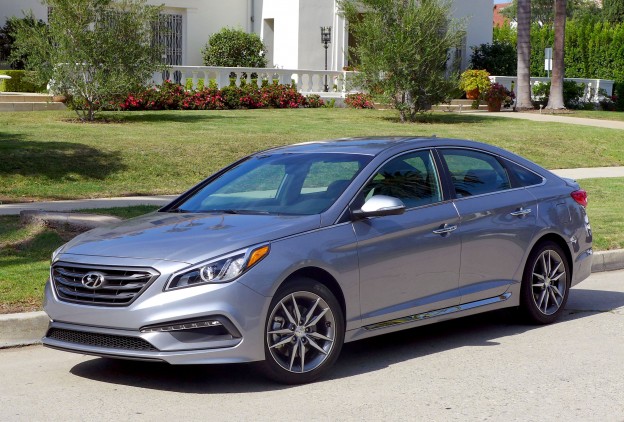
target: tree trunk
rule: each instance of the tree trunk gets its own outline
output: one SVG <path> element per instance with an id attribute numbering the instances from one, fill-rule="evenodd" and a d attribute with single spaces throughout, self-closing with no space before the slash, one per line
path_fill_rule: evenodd
<path id="1" fill-rule="evenodd" d="M 517 92 L 516 109 L 522 110 L 533 108 L 531 100 L 530 65 L 530 53 L 531 49 L 530 40 L 531 12 L 531 0 L 518 0 L 517 27 Z"/>
<path id="2" fill-rule="evenodd" d="M 566 12 L 567 0 L 555 0 L 555 19 L 554 23 L 555 29 L 554 35 L 553 64 L 549 101 L 546 108 L 551 109 L 564 109 L 565 105 L 563 96 L 564 62 Z"/>

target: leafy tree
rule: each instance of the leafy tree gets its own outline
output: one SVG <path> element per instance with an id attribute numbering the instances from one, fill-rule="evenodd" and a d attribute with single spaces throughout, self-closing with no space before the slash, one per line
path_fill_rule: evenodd
<path id="1" fill-rule="evenodd" d="M 564 60 L 565 46 L 565 38 L 566 12 L 567 0 L 555 0 L 555 28 L 553 54 L 553 63 L 549 101 L 546 108 L 555 109 L 561 109 L 565 108 L 563 93 L 563 87 L 565 68 Z"/>
<path id="2" fill-rule="evenodd" d="M 516 48 L 511 43 L 498 41 L 494 40 L 491 44 L 482 44 L 472 48 L 473 50 L 470 61 L 472 69 L 485 69 L 492 75 L 516 75 L 517 69 L 517 57 Z"/>
<path id="3" fill-rule="evenodd" d="M 377 97 L 389 102 L 399 111 L 401 122 L 415 119 L 416 115 L 430 109 L 431 105 L 444 101 L 457 86 L 456 78 L 447 77 L 447 68 L 448 54 L 451 49 L 460 45 L 463 34 L 463 23 L 449 19 L 451 4 L 446 0 L 341 0 L 338 5 L 349 23 L 350 30 L 358 41 L 357 45 L 349 52 L 359 58 L 358 73 L 354 83 Z"/>
<path id="4" fill-rule="evenodd" d="M 544 24 L 550 24 L 554 22 L 554 0 L 531 0 L 531 14 L 533 22 L 540 22 Z M 566 13 L 569 18 L 574 18 L 591 15 L 595 16 L 599 15 L 599 8 L 593 0 L 568 0 L 568 5 Z M 518 15 L 518 4 L 520 0 L 514 0 L 511 6 L 504 8 L 501 12 L 502 15 L 510 19 L 516 19 Z"/>
<path id="5" fill-rule="evenodd" d="M 48 27 L 36 27 L 20 24 L 15 32 L 14 57 L 27 53 L 26 68 L 36 70 L 38 83 L 50 81 L 52 90 L 68 98 L 68 104 L 74 108 L 81 120 L 93 120 L 97 111 L 110 102 L 125 96 L 147 82 L 157 70 L 161 69 L 162 47 L 154 42 L 154 31 L 159 23 L 160 7 L 148 6 L 145 0 L 43 0 L 44 4 L 53 8 Z"/>
<path id="6" fill-rule="evenodd" d="M 9 17 L 2 28 L 0 28 L 0 61 L 10 61 L 11 68 L 17 70 L 23 70 L 25 67 L 24 61 L 28 59 L 26 55 L 14 55 L 12 61 L 10 59 L 12 55 L 13 45 L 15 42 L 15 38 L 14 34 L 18 25 L 23 25 L 33 27 L 45 27 L 46 24 L 41 20 L 37 21 L 31 17 L 20 18 L 14 17 Z"/>
<path id="7" fill-rule="evenodd" d="M 518 0 L 517 53 L 517 91 L 516 108 L 521 110 L 533 108 L 531 100 L 530 71 L 531 43 L 530 35 L 531 23 L 531 0 Z"/>
<path id="8" fill-rule="evenodd" d="M 266 48 L 259 36 L 254 33 L 247 33 L 241 30 L 228 28 L 224 28 L 210 37 L 202 52 L 203 56 L 204 65 L 209 66 L 236 67 L 256 67 L 263 68 L 267 66 L 266 52 Z"/>
<path id="9" fill-rule="evenodd" d="M 606 20 L 612 23 L 620 23 L 624 22 L 624 0 L 603 0 L 603 15 Z"/>

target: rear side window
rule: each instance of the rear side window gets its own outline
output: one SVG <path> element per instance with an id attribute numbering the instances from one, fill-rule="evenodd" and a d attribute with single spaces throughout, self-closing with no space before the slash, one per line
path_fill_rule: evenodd
<path id="1" fill-rule="evenodd" d="M 506 170 L 501 164 L 495 156 L 485 153 L 477 151 L 464 149 L 439 149 L 447 165 L 451 175 L 453 184 L 458 198 L 467 197 L 506 190 L 511 188 L 510 178 Z"/>
<path id="2" fill-rule="evenodd" d="M 521 166 L 510 161 L 505 160 L 506 165 L 508 169 L 513 176 L 520 187 L 526 187 L 540 184 L 543 182 L 543 178 L 539 175 Z"/>

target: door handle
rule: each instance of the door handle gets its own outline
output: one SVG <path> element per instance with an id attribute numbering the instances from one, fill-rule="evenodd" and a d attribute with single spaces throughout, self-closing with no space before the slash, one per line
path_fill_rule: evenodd
<path id="1" fill-rule="evenodd" d="M 522 207 L 515 211 L 510 213 L 510 215 L 519 217 L 523 217 L 527 215 L 533 211 L 530 209 L 525 209 Z"/>
<path id="2" fill-rule="evenodd" d="M 433 230 L 433 234 L 445 235 L 456 230 L 458 226 L 454 225 L 444 224 L 439 229 Z"/>

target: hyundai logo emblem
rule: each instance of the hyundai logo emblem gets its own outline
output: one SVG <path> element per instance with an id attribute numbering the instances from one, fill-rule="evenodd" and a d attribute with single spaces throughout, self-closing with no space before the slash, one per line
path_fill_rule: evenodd
<path id="1" fill-rule="evenodd" d="M 105 275 L 101 273 L 97 272 L 90 272 L 83 276 L 82 281 L 82 285 L 87 288 L 94 290 L 100 288 L 104 284 L 105 280 Z"/>

